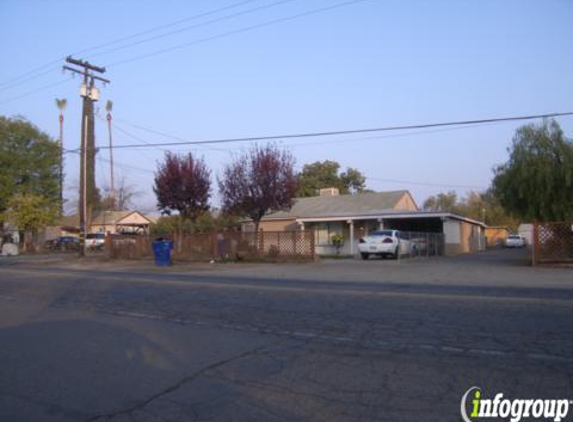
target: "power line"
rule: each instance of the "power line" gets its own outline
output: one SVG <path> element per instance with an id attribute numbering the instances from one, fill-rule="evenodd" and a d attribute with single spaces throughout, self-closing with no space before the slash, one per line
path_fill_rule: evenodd
<path id="1" fill-rule="evenodd" d="M 368 0 L 352 0 L 333 5 L 296 14 L 231 31 L 196 40 L 192 42 L 183 44 L 138 56 L 112 63 L 106 66 L 115 66 L 131 62 L 166 53 L 183 48 L 223 38 L 279 23 L 288 21 L 338 8 Z M 50 62 L 45 65 L 3 83 L 0 86 L 8 84 L 15 81 L 21 81 L 14 85 L 15 86 L 25 82 L 20 79 L 42 70 L 51 65 L 60 61 L 61 59 L 57 61 Z M 147 32 L 144 31 L 137 35 L 125 37 L 121 39 L 80 51 L 79 53 L 90 51 L 128 39 L 139 36 Z M 7 103 L 35 93 L 43 89 L 42 88 L 37 90 L 29 92 L 19 96 L 8 99 L 0 103 L 1 104 Z M 58 68 L 54 67 L 40 74 L 26 78 L 26 82 L 44 75 Z M 230 8 L 231 6 L 225 8 L 217 9 L 213 11 L 202 14 L 202 16 Z M 242 5 L 254 0 L 236 3 Z M 49 86 L 60 84 L 64 82 L 59 82 Z M 149 32 L 162 28 L 158 27 L 154 29 Z M 8 86 L 3 89 L 8 89 L 13 86 Z M 78 52 L 73 54 L 77 56 Z M 284 2 L 292 0 L 284 0 Z M 192 19 L 192 17 L 185 20 Z"/>
<path id="2" fill-rule="evenodd" d="M 312 10 L 284 17 L 245 27 L 208 37 L 196 40 L 192 42 L 186 43 L 137 56 L 127 59 L 118 61 L 107 65 L 109 67 L 128 63 L 163 54 L 180 49 L 214 40 L 223 38 L 238 34 L 248 32 L 263 27 L 292 20 L 311 15 L 312 15 L 368 0 L 352 0 L 333 5 Z"/>
<path id="3" fill-rule="evenodd" d="M 58 69 L 60 65 L 56 66 L 52 65 L 59 64 L 64 57 L 61 57 L 56 60 L 51 61 L 45 64 L 31 70 L 19 76 L 10 79 L 0 83 L 0 86 L 8 85 L 9 84 L 20 80 L 27 77 L 28 76 L 41 71 L 51 66 L 52 69 Z M 33 79 L 35 78 L 31 78 L 29 79 Z"/>
<path id="4" fill-rule="evenodd" d="M 259 136 L 236 138 L 172 142 L 163 143 L 129 144 L 120 145 L 113 147 L 124 149 L 128 148 L 157 147 L 188 145 L 223 144 L 223 143 L 248 142 L 270 140 L 319 137 L 351 134 L 420 129 L 439 127 L 456 126 L 475 125 L 499 122 L 520 121 L 547 118 L 569 116 L 573 115 L 573 112 L 558 112 L 543 114 L 483 119 L 456 121 L 424 124 L 420 124 L 360 129 L 334 131 L 314 132 L 265 136 Z M 103 145 L 101 148 L 106 149 Z"/>
<path id="5" fill-rule="evenodd" d="M 70 56 L 75 56 L 116 44 L 151 33 L 164 29 L 175 26 L 181 23 L 211 15 L 217 13 L 260 0 L 245 0 L 227 6 L 211 10 L 182 19 L 152 28 L 130 35 L 126 36 L 95 46 L 83 49 L 75 52 Z M 55 69 L 59 69 L 59 63 L 66 58 L 63 56 L 55 60 L 46 63 L 23 74 L 0 83 L 0 87 L 4 86 L 23 79 L 30 80 L 41 76 L 46 73 L 50 72 Z M 26 78 L 29 76 L 42 71 L 50 66 L 50 70 L 34 77 Z"/>
<path id="6" fill-rule="evenodd" d="M 147 43 L 159 39 L 186 31 L 206 26 L 244 15 L 245 15 L 294 1 L 296 0 L 281 0 L 268 4 L 267 4 L 228 15 L 203 22 L 194 25 L 188 26 L 172 31 L 150 37 L 100 52 L 99 52 L 87 57 L 91 58 L 123 50 L 135 46 Z"/>
<path id="7" fill-rule="evenodd" d="M 59 68 L 59 66 L 55 66 L 57 67 L 52 67 L 45 71 L 34 76 L 30 76 L 22 79 L 15 83 L 6 86 L 0 87 L 0 92 L 6 91 L 21 85 L 45 75 L 53 72 Z"/>
<path id="8" fill-rule="evenodd" d="M 149 142 L 145 141 L 123 129 L 114 121 L 113 123 L 112 121 L 112 128 L 118 131 L 119 131 L 125 135 L 143 145 L 152 147 L 163 152 L 167 151 L 167 149 L 162 148 L 158 146 L 152 146 Z M 99 113 L 96 113 L 96 117 L 103 122 L 107 122 L 106 121 Z M 116 145 L 114 148 L 118 147 Z"/>
<path id="9" fill-rule="evenodd" d="M 415 185 L 425 186 L 440 187 L 463 188 L 476 189 L 487 189 L 483 186 L 467 185 L 457 185 L 437 183 L 425 182 L 412 181 L 393 179 L 378 178 L 370 177 L 366 177 L 367 180 L 379 181 L 382 182 L 397 183 Z"/>
<path id="10" fill-rule="evenodd" d="M 124 119 L 114 119 L 123 122 L 137 129 L 147 132 L 165 137 L 171 139 L 178 140 L 176 141 L 186 142 L 185 139 L 175 135 L 169 134 L 164 132 L 139 125 L 128 121 Z M 127 135 L 132 138 L 137 140 L 142 143 L 150 145 L 150 143 L 132 134 Z M 225 152 L 229 151 L 223 149 L 211 147 L 207 145 L 202 145 L 202 147 L 207 148 L 214 151 Z M 123 132 L 127 134 L 128 131 L 123 130 Z M 167 151 L 164 148 L 163 151 Z"/>
<path id="11" fill-rule="evenodd" d="M 117 167 L 126 169 L 139 171 L 151 174 L 155 174 L 154 170 L 147 169 L 140 167 L 135 166 L 121 162 L 118 162 L 118 161 L 114 159 L 114 165 Z M 98 160 L 111 164 L 111 160 L 108 159 L 104 157 L 98 156 Z"/>
<path id="12" fill-rule="evenodd" d="M 476 127 L 488 127 L 495 124 L 506 123 L 508 122 L 495 122 L 489 123 L 467 125 L 456 127 L 450 127 L 442 129 L 426 130 L 387 135 L 363 137 L 357 138 L 349 138 L 333 140 L 289 144 L 289 148 L 294 148 L 306 146 L 327 145 L 358 142 L 372 140 L 387 139 L 391 139 L 438 133 L 460 130 Z"/>
<path id="13" fill-rule="evenodd" d="M 74 77 L 70 77 L 62 81 L 43 86 L 33 90 L 25 93 L 5 100 L 0 102 L 0 105 L 2 105 L 16 100 L 36 93 L 50 88 L 56 86 L 61 85 L 70 81 Z"/>

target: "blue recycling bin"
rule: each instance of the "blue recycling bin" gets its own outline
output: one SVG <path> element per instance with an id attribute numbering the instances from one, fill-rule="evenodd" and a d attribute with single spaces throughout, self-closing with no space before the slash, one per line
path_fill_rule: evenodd
<path id="1" fill-rule="evenodd" d="M 159 238 L 160 239 L 155 240 L 152 245 L 155 259 L 155 266 L 170 266 L 172 262 L 171 259 L 171 252 L 173 248 L 173 241 L 171 240 Z"/>

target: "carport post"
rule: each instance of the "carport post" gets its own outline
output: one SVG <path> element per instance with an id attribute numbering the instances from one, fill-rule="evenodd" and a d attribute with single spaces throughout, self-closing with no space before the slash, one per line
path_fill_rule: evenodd
<path id="1" fill-rule="evenodd" d="M 350 228 L 350 251 L 351 255 L 354 255 L 354 225 L 353 220 L 348 220 L 347 223 L 349 224 Z"/>

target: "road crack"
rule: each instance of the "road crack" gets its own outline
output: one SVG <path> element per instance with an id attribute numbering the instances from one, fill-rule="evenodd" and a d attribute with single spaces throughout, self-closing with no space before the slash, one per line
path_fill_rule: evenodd
<path id="1" fill-rule="evenodd" d="M 282 341 L 280 340 L 263 345 L 208 365 L 183 378 L 174 384 L 158 392 L 136 404 L 130 407 L 105 414 L 95 415 L 85 420 L 85 422 L 95 422 L 99 420 L 107 420 L 122 416 L 130 416 L 133 412 L 141 410 L 156 400 L 169 394 L 177 390 L 186 384 L 193 381 L 208 372 L 230 363 L 258 353 L 266 348 L 274 346 Z"/>

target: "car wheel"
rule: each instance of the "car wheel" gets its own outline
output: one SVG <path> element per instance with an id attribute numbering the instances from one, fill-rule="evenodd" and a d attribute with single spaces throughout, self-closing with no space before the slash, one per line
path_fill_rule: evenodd
<path id="1" fill-rule="evenodd" d="M 361 253 L 361 256 L 363 260 L 368 260 L 369 256 L 369 254 L 367 253 Z"/>
<path id="2" fill-rule="evenodd" d="M 398 259 L 399 257 L 399 247 L 396 247 L 396 248 L 393 255 L 393 259 Z"/>

